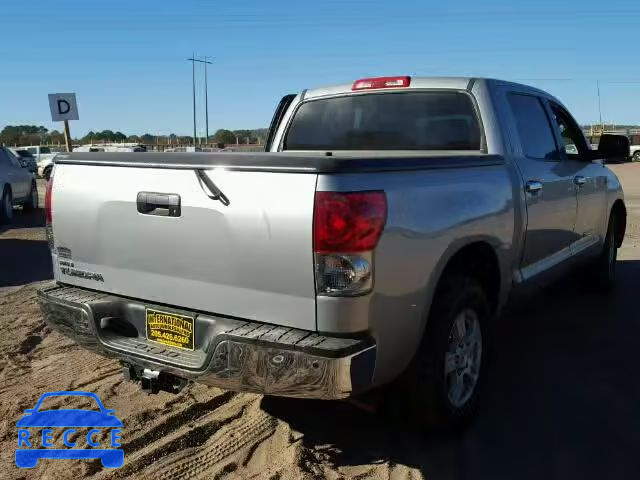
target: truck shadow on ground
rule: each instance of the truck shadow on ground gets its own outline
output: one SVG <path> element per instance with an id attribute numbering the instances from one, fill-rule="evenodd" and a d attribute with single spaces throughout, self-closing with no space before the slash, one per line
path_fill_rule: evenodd
<path id="1" fill-rule="evenodd" d="M 45 213 L 43 209 L 38 209 L 28 213 L 23 212 L 21 209 L 14 209 L 13 218 L 10 224 L 6 225 L 0 225 L 0 233 L 3 233 L 11 229 L 38 228 L 44 227 L 46 223 L 45 218 Z"/>
<path id="2" fill-rule="evenodd" d="M 0 238 L 0 287 L 21 286 L 36 281 L 51 279 L 53 275 L 50 252 L 48 246 L 47 241 L 43 240 L 15 238 Z M 25 215 L 16 210 L 11 226 L 2 226 L 0 233 L 6 232 L 10 229 L 21 229 L 40 228 L 45 224 L 44 211 L 39 210 Z"/>
<path id="3" fill-rule="evenodd" d="M 314 451 L 319 451 L 337 466 L 379 463 L 403 464 L 418 469 L 429 479 L 453 479 L 636 478 L 640 467 L 640 407 L 640 384 L 637 373 L 640 362 L 640 317 L 637 304 L 637 281 L 640 277 L 640 261 L 623 261 L 618 263 L 618 285 L 612 293 L 598 292 L 579 275 L 565 277 L 501 319 L 496 330 L 491 373 L 486 382 L 478 417 L 462 434 L 421 434 L 378 415 L 366 413 L 346 403 L 296 400 L 265 397 L 262 403 L 264 410 L 285 421 L 304 435 L 302 443 Z"/>

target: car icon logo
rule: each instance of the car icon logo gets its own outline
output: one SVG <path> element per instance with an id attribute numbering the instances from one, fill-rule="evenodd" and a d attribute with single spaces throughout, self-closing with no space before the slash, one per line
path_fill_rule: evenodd
<path id="1" fill-rule="evenodd" d="M 103 466 L 107 468 L 120 468 L 124 461 L 124 453 L 120 443 L 122 422 L 115 416 L 113 409 L 106 409 L 96 394 L 90 392 L 74 391 L 45 392 L 40 398 L 33 409 L 25 409 L 25 415 L 15 424 L 18 428 L 18 448 L 15 452 L 15 464 L 21 468 L 34 468 L 40 459 L 100 459 Z M 82 409 L 64 409 L 49 410 L 41 408 L 44 400 L 51 397 L 75 397 L 87 397 L 94 400 L 100 410 Z M 53 448 L 53 430 L 63 431 L 61 438 L 65 448 Z M 104 434 L 100 435 L 105 430 L 109 430 L 108 443 L 109 448 L 105 448 L 97 438 L 104 438 Z M 78 429 L 89 429 L 85 435 L 78 435 Z M 41 438 L 34 435 L 36 428 L 41 428 Z M 86 439 L 87 448 L 74 448 L 85 442 Z"/>

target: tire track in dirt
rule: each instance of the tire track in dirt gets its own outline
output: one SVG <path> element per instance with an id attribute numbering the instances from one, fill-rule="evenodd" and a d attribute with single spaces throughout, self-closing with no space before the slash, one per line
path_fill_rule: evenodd
<path id="1" fill-rule="evenodd" d="M 246 451 L 242 465 L 243 469 L 241 473 L 247 478 L 264 480 L 269 478 L 291 478 L 293 472 L 297 473 L 296 479 L 302 477 L 295 465 L 298 453 L 302 446 L 295 438 L 289 424 L 274 418 L 277 423 L 275 431 L 261 442 L 255 444 Z"/>
<path id="2" fill-rule="evenodd" d="M 301 471 L 305 473 L 309 478 L 316 480 L 323 480 L 325 477 L 318 463 L 320 463 L 311 450 L 307 449 L 309 448 L 302 447 L 297 458 L 297 465 Z"/>
<path id="3" fill-rule="evenodd" d="M 162 422 L 142 435 L 122 445 L 126 454 L 131 454 L 147 446 L 165 436 L 170 432 L 178 430 L 182 426 L 186 425 L 202 417 L 211 413 L 224 404 L 229 402 L 236 394 L 233 392 L 226 391 L 206 402 L 193 404 Z"/>
<path id="4" fill-rule="evenodd" d="M 221 480 L 225 478 L 230 474 L 236 471 L 238 467 L 236 463 L 232 462 L 232 463 L 227 464 L 222 470 L 213 477 L 214 480 Z"/>
<path id="5" fill-rule="evenodd" d="M 43 323 L 38 325 L 27 333 L 26 337 L 18 346 L 14 353 L 21 355 L 27 355 L 39 345 L 43 340 L 43 336 L 47 334 L 51 330 Z"/>
<path id="6" fill-rule="evenodd" d="M 216 418 L 192 428 L 180 434 L 176 437 L 160 445 L 147 445 L 144 450 L 142 456 L 115 472 L 114 478 L 125 478 L 133 475 L 138 479 L 142 475 L 148 475 L 148 472 L 142 472 L 146 467 L 157 466 L 157 461 L 174 453 L 198 447 L 204 444 L 214 433 L 227 424 L 236 420 L 244 415 L 245 406 L 229 416 L 220 419 Z M 154 474 L 151 478 L 157 479 L 162 477 Z M 179 475 L 172 475 L 167 478 L 177 478 Z"/>
<path id="7" fill-rule="evenodd" d="M 107 370 L 104 373 L 98 370 L 94 372 L 98 375 L 96 376 L 92 376 L 92 378 L 88 380 L 77 383 L 71 383 L 72 390 L 80 390 L 85 389 L 90 386 L 96 384 L 100 384 L 105 380 L 116 375 L 121 374 L 121 370 L 119 366 L 115 367 L 109 365 Z"/>
<path id="8" fill-rule="evenodd" d="M 246 468 L 252 459 L 255 453 L 262 444 L 257 442 L 256 441 L 249 449 L 244 460 L 242 462 L 242 466 Z"/>
<path id="9" fill-rule="evenodd" d="M 204 478 L 208 479 L 224 473 L 225 469 L 232 463 L 235 465 L 233 477 L 240 476 L 240 465 L 244 466 L 243 458 L 248 461 L 249 453 L 256 445 L 260 445 L 273 435 L 277 426 L 277 420 L 261 411 L 258 406 L 259 400 L 253 400 L 249 404 L 245 403 L 235 406 L 240 409 L 222 422 L 214 422 L 205 426 L 208 431 L 199 433 L 204 435 L 195 442 L 188 445 L 186 450 L 178 451 L 173 455 L 153 466 L 145 474 L 145 478 L 151 478 L 161 480 L 177 478 L 194 479 Z M 245 401 L 245 397 L 238 399 L 239 403 Z"/>

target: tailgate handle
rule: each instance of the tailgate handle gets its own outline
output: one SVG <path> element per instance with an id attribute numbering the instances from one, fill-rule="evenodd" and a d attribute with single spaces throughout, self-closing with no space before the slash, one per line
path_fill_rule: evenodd
<path id="1" fill-rule="evenodd" d="M 179 195 L 175 194 L 151 192 L 139 192 L 137 196 L 137 211 L 142 214 L 150 215 L 176 217 L 180 217 L 181 213 L 181 200 Z"/>

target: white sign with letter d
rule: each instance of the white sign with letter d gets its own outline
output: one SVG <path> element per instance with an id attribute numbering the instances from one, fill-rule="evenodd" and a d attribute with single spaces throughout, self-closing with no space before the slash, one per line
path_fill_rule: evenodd
<path id="1" fill-rule="evenodd" d="M 79 118 L 75 93 L 57 93 L 48 95 L 52 119 L 54 121 L 78 120 Z"/>

